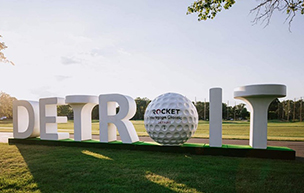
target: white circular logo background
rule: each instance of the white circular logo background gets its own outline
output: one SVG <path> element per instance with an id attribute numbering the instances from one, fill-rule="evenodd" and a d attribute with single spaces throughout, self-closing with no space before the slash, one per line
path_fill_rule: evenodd
<path id="1" fill-rule="evenodd" d="M 193 135 L 197 128 L 198 124 L 198 115 L 197 111 L 195 107 L 190 100 L 183 96 L 179 94 L 175 93 L 166 93 L 155 98 L 148 106 L 145 113 L 144 118 L 145 127 L 147 132 L 152 139 L 157 142 L 164 145 L 181 145 L 187 141 Z"/>

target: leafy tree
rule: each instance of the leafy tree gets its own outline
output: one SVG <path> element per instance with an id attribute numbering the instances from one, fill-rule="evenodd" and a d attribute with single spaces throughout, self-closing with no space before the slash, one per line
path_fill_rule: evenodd
<path id="1" fill-rule="evenodd" d="M 283 101 L 281 102 L 282 106 L 282 118 L 280 119 L 285 120 L 289 121 L 292 120 L 292 110 L 291 105 L 293 105 L 293 101 L 291 100 L 285 100 L 287 101 Z"/>
<path id="2" fill-rule="evenodd" d="M 268 119 L 279 119 L 279 110 L 280 102 L 277 98 L 273 100 L 269 106 L 268 111 Z"/>
<path id="3" fill-rule="evenodd" d="M 6 116 L 9 120 L 10 119 L 13 117 L 13 101 L 18 100 L 14 97 L 11 97 L 10 95 L 3 92 L 0 92 L 0 117 Z"/>
<path id="4" fill-rule="evenodd" d="M 281 11 L 287 14 L 286 20 L 289 20 L 289 27 L 297 13 L 304 14 L 304 0 L 261 0 L 257 6 L 250 10 L 251 13 L 255 13 L 255 18 L 252 22 L 257 23 L 261 21 L 266 23 L 268 25 L 272 16 L 275 11 Z M 233 6 L 237 2 L 234 0 L 198 0 L 191 4 L 188 8 L 187 14 L 198 13 L 198 19 L 199 21 L 203 20 L 212 19 L 220 12 L 224 9 L 228 9 Z"/>
<path id="5" fill-rule="evenodd" d="M 198 116 L 199 120 L 203 120 L 204 118 L 204 103 L 200 101 L 197 101 L 196 104 L 194 104 L 197 110 L 198 114 Z"/>
<path id="6" fill-rule="evenodd" d="M 151 100 L 145 97 L 146 98 L 142 98 L 138 97 L 135 99 L 136 105 L 136 109 L 137 107 L 136 113 L 132 119 L 133 120 L 144 120 L 144 117 L 145 111 L 148 105 L 151 101 Z"/>
<path id="7" fill-rule="evenodd" d="M 206 102 L 197 101 L 196 104 L 194 104 L 197 110 L 199 119 L 202 120 L 209 120 L 209 102 L 204 103 Z"/>
<path id="8" fill-rule="evenodd" d="M 303 110 L 303 99 L 302 98 L 300 99 L 296 102 L 296 112 L 297 114 L 296 115 L 301 123 L 303 120 L 304 111 Z"/>
<path id="9" fill-rule="evenodd" d="M 3 50 L 7 48 L 7 47 L 4 42 L 0 42 L 0 62 L 8 63 L 12 63 L 10 64 L 14 65 L 14 63 L 8 60 L 4 55 L 2 51 Z M 0 39 L 2 37 L 0 34 Z"/>
<path id="10" fill-rule="evenodd" d="M 60 116 L 67 116 L 69 120 L 70 119 L 73 119 L 73 110 L 71 106 L 69 105 L 60 105 L 58 106 L 57 107 L 57 114 Z"/>
<path id="11" fill-rule="evenodd" d="M 225 121 L 226 120 L 228 119 L 227 114 L 228 116 L 228 105 L 226 103 L 222 103 L 222 117 Z"/>
<path id="12" fill-rule="evenodd" d="M 240 109 L 240 113 L 239 116 L 242 120 L 246 120 L 250 115 L 250 114 L 244 106 L 242 107 L 244 108 Z"/>
<path id="13" fill-rule="evenodd" d="M 226 112 L 227 116 L 226 114 L 226 120 L 230 120 L 234 118 L 234 108 L 231 106 L 227 106 Z"/>
<path id="14" fill-rule="evenodd" d="M 247 118 L 248 116 L 249 118 L 249 113 L 245 107 L 245 104 L 241 103 L 233 107 L 232 108 L 234 120 L 246 120 Z"/>
<path id="15" fill-rule="evenodd" d="M 99 105 L 97 105 L 93 108 L 92 113 L 92 119 L 94 120 L 98 120 L 99 118 Z"/>

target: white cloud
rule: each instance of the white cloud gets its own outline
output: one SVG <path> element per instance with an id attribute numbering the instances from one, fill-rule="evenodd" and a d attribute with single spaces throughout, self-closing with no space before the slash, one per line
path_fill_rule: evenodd
<path id="1" fill-rule="evenodd" d="M 61 57 L 61 63 L 64 65 L 79 64 L 80 62 L 80 61 L 71 57 Z"/>
<path id="2" fill-rule="evenodd" d="M 112 57 L 116 57 L 124 55 L 130 56 L 132 54 L 130 53 L 124 49 L 116 46 L 107 46 L 103 48 L 95 48 L 90 51 L 90 55 L 93 56 L 101 56 L 110 58 Z"/>
<path id="3" fill-rule="evenodd" d="M 71 76 L 57 75 L 55 76 L 56 80 L 60 82 L 65 80 L 71 78 Z"/>
<path id="4" fill-rule="evenodd" d="M 48 86 L 42 86 L 44 87 L 40 87 L 33 89 L 30 90 L 31 94 L 32 94 L 40 98 L 43 97 L 48 97 L 52 96 L 56 97 L 57 96 L 56 93 L 54 93 L 50 91 L 50 87 Z"/>

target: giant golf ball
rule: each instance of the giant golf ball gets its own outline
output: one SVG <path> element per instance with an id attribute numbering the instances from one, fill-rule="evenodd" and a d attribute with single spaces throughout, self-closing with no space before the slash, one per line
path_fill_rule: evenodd
<path id="1" fill-rule="evenodd" d="M 155 98 L 148 106 L 145 113 L 144 118 L 145 127 L 147 132 L 152 139 L 157 142 L 161 144 L 170 146 L 181 145 L 184 143 L 193 135 L 197 128 L 198 124 L 198 115 L 197 111 L 195 107 L 190 100 L 183 96 L 179 94 L 175 93 L 166 93 Z"/>

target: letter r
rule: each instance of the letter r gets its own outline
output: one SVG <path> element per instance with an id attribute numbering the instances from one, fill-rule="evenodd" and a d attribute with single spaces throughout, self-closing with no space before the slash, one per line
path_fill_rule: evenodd
<path id="1" fill-rule="evenodd" d="M 123 143 L 131 143 L 139 141 L 136 131 L 133 125 L 129 120 L 135 115 L 136 109 L 136 105 L 135 101 L 131 97 L 119 94 L 105 94 L 99 96 L 99 108 L 100 142 L 108 142 L 117 140 L 115 125 L 120 135 L 121 139 Z M 119 106 L 119 111 L 116 115 L 116 102 Z"/>

